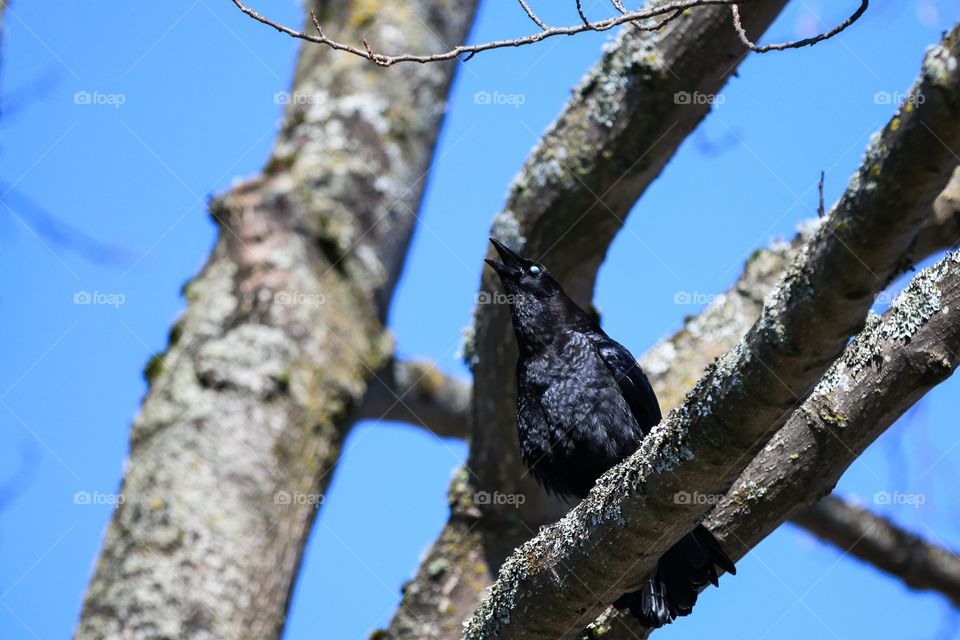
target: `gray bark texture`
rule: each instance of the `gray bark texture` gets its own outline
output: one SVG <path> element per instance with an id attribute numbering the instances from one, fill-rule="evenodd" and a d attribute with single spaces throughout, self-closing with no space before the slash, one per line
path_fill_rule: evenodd
<path id="1" fill-rule="evenodd" d="M 132 429 L 131 448 L 122 486 L 125 501 L 116 509 L 84 603 L 76 637 L 93 639 L 200 638 L 277 638 L 282 630 L 291 589 L 314 515 L 338 458 L 353 407 L 358 404 L 375 372 L 390 362 L 391 341 L 381 325 L 405 255 L 455 65 L 401 66 L 386 73 L 359 59 L 305 45 L 300 54 L 292 90 L 304 99 L 290 100 L 275 149 L 262 175 L 237 186 L 209 206 L 221 233 L 203 271 L 184 288 L 189 307 L 171 331 L 169 348 L 148 365 L 149 391 Z M 405 47 L 441 39 L 457 42 L 466 36 L 476 4 L 430 0 L 399 0 L 383 3 L 321 1 L 314 7 L 325 22 L 358 39 L 364 34 Z"/>
<path id="2" fill-rule="evenodd" d="M 957 28 L 929 51 L 912 94 L 925 97 L 921 106 L 905 105 L 872 142 L 861 167 L 844 194 L 769 295 L 760 316 L 744 340 L 715 363 L 678 408 L 670 413 L 636 454 L 601 478 L 591 495 L 555 525 L 542 529 L 537 537 L 516 550 L 502 566 L 499 577 L 466 628 L 466 637 L 557 638 L 574 631 L 599 613 L 602 605 L 640 582 L 652 570 L 657 557 L 705 515 L 710 505 L 676 500 L 679 493 L 723 494 L 777 429 L 781 428 L 862 325 L 873 298 L 897 272 L 897 261 L 911 248 L 939 193 L 946 187 L 957 160 L 951 149 L 960 145 L 960 99 Z M 928 317 L 914 316 L 904 320 L 922 324 Z"/>

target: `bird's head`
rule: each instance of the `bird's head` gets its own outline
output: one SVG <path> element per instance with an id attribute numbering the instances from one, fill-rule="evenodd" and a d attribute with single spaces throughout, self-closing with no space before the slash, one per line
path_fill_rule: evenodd
<path id="1" fill-rule="evenodd" d="M 559 283 L 542 264 L 522 257 L 494 238 L 489 238 L 502 261 L 485 260 L 499 275 L 511 309 L 513 324 L 521 349 L 552 342 L 557 332 L 566 327 L 587 327 L 593 325 L 593 321 L 564 292 Z"/>
<path id="2" fill-rule="evenodd" d="M 534 303 L 538 300 L 545 301 L 562 293 L 562 289 L 558 283 L 542 264 L 522 257 L 494 238 L 489 238 L 502 261 L 487 259 L 485 260 L 498 274 L 512 304 Z"/>

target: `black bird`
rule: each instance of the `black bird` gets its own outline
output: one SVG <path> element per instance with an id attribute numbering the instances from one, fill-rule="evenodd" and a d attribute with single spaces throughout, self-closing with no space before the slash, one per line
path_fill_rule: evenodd
<path id="1" fill-rule="evenodd" d="M 662 420 L 657 398 L 644 372 L 627 348 L 608 337 L 594 318 L 571 300 L 543 265 L 521 257 L 496 239 L 490 239 L 503 261 L 485 260 L 499 275 L 511 306 L 513 326 L 518 344 L 518 431 L 522 458 L 533 476 L 547 491 L 566 499 L 586 497 L 600 475 L 635 452 L 645 435 Z M 691 612 L 700 590 L 709 583 L 718 584 L 717 566 L 734 575 L 735 567 L 712 534 L 700 524 L 659 558 L 655 575 L 641 590 L 623 595 L 613 604 L 629 611 L 646 627 L 657 628 Z"/>

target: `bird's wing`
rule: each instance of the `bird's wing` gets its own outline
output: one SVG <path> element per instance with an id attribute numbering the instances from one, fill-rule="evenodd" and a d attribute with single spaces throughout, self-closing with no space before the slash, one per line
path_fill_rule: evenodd
<path id="1" fill-rule="evenodd" d="M 633 356 L 625 347 L 606 336 L 602 335 L 596 338 L 595 343 L 600 356 L 615 378 L 626 401 L 638 424 L 645 435 L 661 421 L 661 411 L 654 391 L 647 377 Z"/>

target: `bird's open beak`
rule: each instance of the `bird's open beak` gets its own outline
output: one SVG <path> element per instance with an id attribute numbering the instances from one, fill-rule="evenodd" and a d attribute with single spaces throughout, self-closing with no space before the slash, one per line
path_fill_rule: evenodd
<path id="1" fill-rule="evenodd" d="M 489 238 L 503 262 L 487 259 L 484 260 L 503 278 L 511 278 L 519 276 L 522 272 L 522 261 L 521 257 L 499 241 L 493 238 Z"/>

